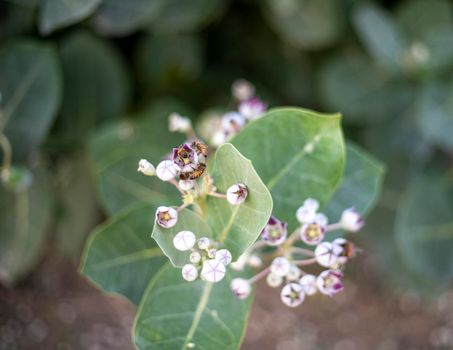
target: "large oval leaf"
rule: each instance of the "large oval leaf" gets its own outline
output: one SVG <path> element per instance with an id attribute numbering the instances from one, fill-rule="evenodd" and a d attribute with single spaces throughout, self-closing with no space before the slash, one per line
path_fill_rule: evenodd
<path id="1" fill-rule="evenodd" d="M 33 183 L 29 189 L 16 193 L 8 192 L 4 187 L 0 185 L 0 282 L 9 284 L 24 276 L 35 264 L 38 260 L 43 247 L 42 245 L 49 232 L 53 209 L 52 193 L 49 184 L 48 176 L 41 169 L 33 173 Z"/>
<path id="2" fill-rule="evenodd" d="M 12 144 L 15 159 L 22 160 L 39 146 L 45 137 L 57 112 L 60 101 L 61 91 L 61 86 L 58 62 L 54 51 L 52 47 L 28 40 L 12 41 L 2 47 L 0 51 L 0 90 L 2 97 L 0 104 L 0 133 L 3 129 Z"/>
<path id="3" fill-rule="evenodd" d="M 148 233 L 153 224 L 155 207 L 147 205 L 142 205 L 118 214 L 95 230 L 86 247 L 81 268 L 81 272 L 97 285 L 107 292 L 113 292 L 123 295 L 135 304 L 139 302 L 151 278 L 166 260 L 160 249 L 150 237 Z"/>
<path id="4" fill-rule="evenodd" d="M 214 284 L 198 280 L 194 282 L 187 282 L 182 279 L 180 270 L 167 265 L 163 267 L 150 284 L 145 294 L 138 310 L 134 325 L 134 341 L 139 350 L 164 349 L 168 350 L 179 349 L 238 349 L 242 341 L 252 301 L 251 297 L 244 300 L 239 300 L 234 297 L 229 288 L 232 276 L 228 273 L 222 282 Z"/>
<path id="5" fill-rule="evenodd" d="M 242 154 L 253 162 L 254 167 L 267 187 L 271 191 L 274 204 L 274 214 L 281 219 L 296 225 L 295 213 L 297 209 L 307 197 L 317 198 L 324 205 L 335 191 L 341 179 L 343 173 L 345 152 L 343 138 L 340 125 L 340 115 L 325 115 L 306 110 L 294 108 L 273 109 L 261 118 L 247 125 L 232 141 Z"/>
<path id="6" fill-rule="evenodd" d="M 376 202 L 380 193 L 384 172 L 384 167 L 381 163 L 359 147 L 359 146 L 349 142 L 346 148 L 346 166 L 342 183 L 323 211 L 329 218 L 333 222 L 339 220 L 343 210 L 347 208 L 353 207 L 363 215 L 369 212 Z"/>
<path id="7" fill-rule="evenodd" d="M 91 146 L 91 152 L 94 163 L 98 191 L 105 208 L 108 212 L 113 213 L 139 202 L 158 203 L 165 205 L 176 203 L 179 197 L 178 193 L 174 187 L 155 178 L 148 177 L 136 171 L 138 162 L 141 158 L 145 158 L 152 162 L 156 165 L 175 145 L 179 145 L 184 139 L 182 134 L 168 132 L 168 114 L 177 111 L 187 115 L 188 108 L 177 101 L 168 99 L 158 101 L 145 111 L 136 116 L 136 120 L 128 120 L 112 124 L 97 133 Z"/>
<path id="8" fill-rule="evenodd" d="M 41 6 L 39 26 L 42 34 L 48 34 L 55 30 L 75 23 L 82 20 L 90 15 L 96 8 L 100 4 L 102 0 L 73 0 L 69 1 L 53 0 L 43 0 Z"/>

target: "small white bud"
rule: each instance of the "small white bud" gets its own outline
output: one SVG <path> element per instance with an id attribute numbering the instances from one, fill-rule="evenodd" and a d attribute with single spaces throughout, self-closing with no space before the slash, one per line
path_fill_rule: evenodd
<path id="1" fill-rule="evenodd" d="M 232 256 L 230 251 L 226 249 L 221 249 L 217 251 L 215 255 L 215 259 L 219 261 L 224 265 L 227 266 L 231 263 L 232 259 Z"/>
<path id="2" fill-rule="evenodd" d="M 285 285 L 282 289 L 281 294 L 281 299 L 284 304 L 290 307 L 295 307 L 301 304 L 304 300 L 305 296 L 302 288 L 299 284 L 295 283 L 290 283 Z"/>
<path id="3" fill-rule="evenodd" d="M 340 224 L 343 229 L 348 231 L 355 232 L 359 231 L 363 226 L 364 225 L 364 221 L 359 212 L 357 212 L 354 208 L 350 208 L 343 211 L 340 221 Z"/>
<path id="4" fill-rule="evenodd" d="M 296 213 L 296 217 L 299 222 L 303 224 L 309 224 L 314 222 L 316 215 L 316 211 L 312 209 L 308 208 L 304 206 L 302 206 L 297 209 Z"/>
<path id="5" fill-rule="evenodd" d="M 289 281 L 294 281 L 298 280 L 301 274 L 301 273 L 300 269 L 296 266 L 295 265 L 291 265 L 289 271 L 286 276 L 286 279 Z"/>
<path id="6" fill-rule="evenodd" d="M 198 264 L 201 260 L 201 254 L 199 252 L 195 251 L 190 254 L 189 259 L 192 264 Z"/>
<path id="7" fill-rule="evenodd" d="M 266 111 L 267 105 L 257 97 L 253 97 L 246 100 L 241 101 L 238 108 L 240 114 L 244 116 L 246 119 L 250 120 L 254 120 L 262 116 L 262 114 Z"/>
<path id="8" fill-rule="evenodd" d="M 173 240 L 173 244 L 175 248 L 181 251 L 186 251 L 192 249 L 195 243 L 196 239 L 195 235 L 193 232 L 189 231 L 180 231 L 180 232 L 176 234 Z"/>
<path id="9" fill-rule="evenodd" d="M 206 252 L 209 254 L 207 254 L 209 258 L 214 259 L 216 255 L 217 251 L 215 248 L 211 248 Z"/>
<path id="10" fill-rule="evenodd" d="M 326 267 L 332 267 L 336 265 L 338 261 L 338 258 L 342 251 L 342 248 L 329 242 L 321 242 L 315 249 L 314 253 L 317 261 L 319 265 Z"/>
<path id="11" fill-rule="evenodd" d="M 248 260 L 248 255 L 247 253 L 243 253 L 235 262 L 232 262 L 230 266 L 233 270 L 238 271 L 242 271 L 244 268 Z"/>
<path id="12" fill-rule="evenodd" d="M 142 173 L 147 176 L 153 176 L 156 174 L 156 170 L 154 166 L 147 160 L 145 159 L 141 159 L 138 164 L 138 168 L 137 171 Z"/>
<path id="13" fill-rule="evenodd" d="M 258 255 L 252 254 L 248 259 L 247 263 L 250 267 L 257 268 L 261 267 L 263 264 L 262 260 Z"/>
<path id="14" fill-rule="evenodd" d="M 156 221 L 160 226 L 165 228 L 169 228 L 173 227 L 177 223 L 178 215 L 177 211 L 173 208 L 164 206 L 161 206 L 157 208 L 155 216 Z"/>
<path id="15" fill-rule="evenodd" d="M 219 261 L 214 259 L 209 259 L 211 260 L 207 260 L 203 263 L 203 267 L 201 271 L 201 275 L 204 280 L 211 282 L 216 283 L 220 281 L 224 278 L 226 271 L 226 269 L 224 265 Z"/>
<path id="16" fill-rule="evenodd" d="M 248 297 L 251 291 L 251 287 L 250 283 L 246 280 L 241 278 L 236 278 L 232 280 L 230 284 L 230 288 L 234 295 L 239 299 L 244 299 Z"/>
<path id="17" fill-rule="evenodd" d="M 266 278 L 266 281 L 269 286 L 273 288 L 279 287 L 282 283 L 283 282 L 283 278 L 280 276 L 272 272 L 268 274 Z"/>
<path id="18" fill-rule="evenodd" d="M 182 275 L 185 280 L 190 282 L 195 280 L 198 276 L 198 273 L 197 269 L 194 265 L 190 264 L 187 264 L 183 266 L 182 271 Z"/>
<path id="19" fill-rule="evenodd" d="M 178 168 L 174 163 L 174 162 L 169 160 L 165 160 L 161 162 L 157 165 L 156 172 L 157 177 L 163 181 L 169 181 L 175 178 L 178 173 Z"/>
<path id="20" fill-rule="evenodd" d="M 184 117 L 177 113 L 171 113 L 169 117 L 169 130 L 172 132 L 179 132 L 183 133 L 187 132 L 191 130 L 192 126 L 190 119 L 186 117 Z"/>
<path id="21" fill-rule="evenodd" d="M 246 199 L 248 195 L 248 190 L 245 184 L 235 184 L 228 188 L 227 193 L 227 199 L 230 204 L 235 205 L 239 205 L 243 203 Z"/>
<path id="22" fill-rule="evenodd" d="M 331 296 L 343 290 L 344 287 L 342 279 L 343 279 L 343 275 L 341 271 L 335 270 L 326 270 L 321 273 L 317 278 L 317 286 L 319 291 L 323 294 Z"/>
<path id="23" fill-rule="evenodd" d="M 323 227 L 327 226 L 328 222 L 328 219 L 326 215 L 322 213 L 317 213 L 314 219 L 314 223 L 315 223 Z"/>
<path id="24" fill-rule="evenodd" d="M 210 141 L 211 144 L 215 147 L 217 147 L 226 142 L 227 138 L 227 135 L 225 131 L 223 130 L 217 130 L 213 135 Z"/>
<path id="25" fill-rule="evenodd" d="M 198 241 L 198 245 L 199 249 L 203 250 L 207 250 L 208 249 L 210 245 L 210 241 L 209 238 L 205 237 L 201 237 Z"/>
<path id="26" fill-rule="evenodd" d="M 193 188 L 195 183 L 195 181 L 193 180 L 180 180 L 178 183 L 179 188 L 184 191 L 187 191 Z"/>
<path id="27" fill-rule="evenodd" d="M 255 87 L 248 81 L 244 79 L 239 79 L 235 81 L 234 81 L 232 85 L 232 94 L 236 99 L 240 101 L 250 99 L 255 93 Z"/>
<path id="28" fill-rule="evenodd" d="M 320 204 L 319 201 L 313 198 L 308 198 L 304 201 L 303 206 L 306 208 L 316 212 L 319 208 Z"/>
<path id="29" fill-rule="evenodd" d="M 288 274 L 291 265 L 287 258 L 283 257 L 278 257 L 273 260 L 271 265 L 270 266 L 270 271 L 275 274 L 280 275 L 278 276 L 284 277 Z"/>
<path id="30" fill-rule="evenodd" d="M 300 231 L 300 236 L 302 241 L 307 244 L 310 245 L 315 245 L 322 241 L 324 237 L 325 233 L 324 227 L 318 224 L 314 223 L 310 224 L 307 224 L 303 225 Z"/>
<path id="31" fill-rule="evenodd" d="M 303 289 L 305 294 L 308 295 L 312 295 L 316 293 L 317 291 L 316 276 L 309 274 L 305 274 L 307 275 L 302 276 L 299 282 Z"/>

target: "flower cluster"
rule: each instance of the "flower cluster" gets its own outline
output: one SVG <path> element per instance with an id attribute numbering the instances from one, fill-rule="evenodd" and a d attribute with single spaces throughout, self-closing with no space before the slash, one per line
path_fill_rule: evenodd
<path id="1" fill-rule="evenodd" d="M 181 251 L 191 251 L 189 259 L 190 259 L 190 263 L 184 265 L 181 272 L 183 278 L 187 281 L 194 281 L 199 276 L 203 280 L 215 283 L 219 282 L 224 278 L 226 271 L 226 267 L 232 262 L 232 256 L 229 250 L 225 249 L 216 249 L 217 244 L 206 237 L 202 237 L 196 241 L 196 237 L 194 233 L 190 231 L 181 231 L 174 237 L 173 242 L 175 248 Z"/>
<path id="2" fill-rule="evenodd" d="M 250 279 L 236 278 L 232 280 L 230 287 L 233 293 L 240 299 L 246 298 L 251 293 L 251 285 L 260 279 L 265 277 L 268 285 L 273 288 L 281 287 L 280 297 L 283 303 L 290 307 L 295 307 L 301 304 L 305 298 L 318 292 L 325 295 L 331 296 L 343 290 L 343 270 L 346 263 L 356 254 L 357 250 L 353 243 L 343 238 L 337 238 L 330 242 L 324 240 L 328 233 L 339 229 L 354 232 L 358 231 L 363 225 L 364 221 L 358 212 L 352 208 L 344 210 L 339 222 L 329 225 L 327 216 L 319 212 L 319 203 L 316 199 L 308 198 L 296 212 L 297 219 L 300 224 L 292 234 L 288 235 L 287 224 L 272 216 L 261 233 L 261 239 L 252 246 L 251 251 L 268 246 L 277 248 L 269 254 L 273 257 L 269 266 Z M 305 266 L 318 265 L 325 269 L 316 274 L 305 272 Z M 296 244 L 299 240 L 309 246 L 314 246 L 314 250 L 301 247 Z M 250 258 L 250 252 L 248 252 L 238 260 Z"/>

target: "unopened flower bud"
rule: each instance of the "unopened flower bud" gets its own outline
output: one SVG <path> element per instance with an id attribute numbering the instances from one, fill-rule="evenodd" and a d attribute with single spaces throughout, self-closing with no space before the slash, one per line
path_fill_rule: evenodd
<path id="1" fill-rule="evenodd" d="M 179 188 L 184 191 L 187 191 L 193 188 L 195 183 L 195 181 L 193 180 L 180 180 L 178 183 Z"/>
<path id="2" fill-rule="evenodd" d="M 171 113 L 169 117 L 169 130 L 172 132 L 179 132 L 183 133 L 187 132 L 191 130 L 192 126 L 190 119 L 186 117 L 184 117 L 177 113 Z"/>
<path id="3" fill-rule="evenodd" d="M 331 296 L 341 291 L 344 287 L 342 279 L 343 279 L 343 272 L 336 270 L 326 270 L 321 273 L 317 278 L 317 286 L 320 292 L 323 294 Z"/>
<path id="4" fill-rule="evenodd" d="M 248 195 L 248 190 L 245 184 L 235 184 L 228 188 L 226 196 L 229 203 L 233 205 L 239 205 L 243 203 L 246 199 Z"/>
<path id="5" fill-rule="evenodd" d="M 210 248 L 209 250 L 208 248 L 207 254 L 209 258 L 214 259 L 216 255 L 217 251 L 215 248 Z"/>
<path id="6" fill-rule="evenodd" d="M 215 254 L 215 259 L 221 262 L 223 265 L 228 266 L 231 262 L 232 260 L 232 256 L 230 251 L 226 249 L 219 249 Z"/>
<path id="7" fill-rule="evenodd" d="M 196 239 L 195 235 L 193 232 L 189 231 L 182 231 L 178 233 L 174 236 L 173 242 L 173 246 L 174 244 L 175 248 L 181 251 L 186 251 L 192 249 L 195 243 Z"/>
<path id="8" fill-rule="evenodd" d="M 170 228 L 174 226 L 177 222 L 178 216 L 178 214 L 176 210 L 170 207 L 162 206 L 161 206 L 157 208 L 155 218 L 156 218 L 156 222 L 162 227 L 166 228 Z"/>
<path id="9" fill-rule="evenodd" d="M 267 107 L 265 103 L 261 101 L 258 97 L 253 97 L 248 99 L 241 102 L 238 109 L 239 109 L 239 113 L 245 117 L 245 118 L 250 120 L 254 120 L 260 117 L 265 112 Z"/>
<path id="10" fill-rule="evenodd" d="M 228 134 L 235 134 L 239 132 L 245 124 L 246 122 L 243 116 L 240 114 L 236 112 L 228 112 L 223 116 L 221 121 L 222 123 L 222 129 Z"/>
<path id="11" fill-rule="evenodd" d="M 247 262 L 248 266 L 255 268 L 257 268 L 261 267 L 263 263 L 261 258 L 257 255 L 254 254 L 249 257 Z"/>
<path id="12" fill-rule="evenodd" d="M 224 278 L 226 271 L 226 269 L 224 265 L 219 261 L 215 259 L 209 259 L 211 260 L 206 260 L 203 264 L 203 266 L 201 272 L 201 277 L 205 280 L 211 282 L 216 283 L 220 281 Z"/>
<path id="13" fill-rule="evenodd" d="M 238 271 L 242 271 L 244 268 L 248 260 L 248 256 L 249 257 L 247 253 L 243 253 L 245 254 L 240 255 L 238 259 L 234 262 L 232 262 L 230 266 L 233 270 Z"/>
<path id="14" fill-rule="evenodd" d="M 309 224 L 314 222 L 316 215 L 316 211 L 315 211 L 304 206 L 302 206 L 297 209 L 296 213 L 296 217 L 299 222 L 303 224 Z"/>
<path id="15" fill-rule="evenodd" d="M 215 147 L 217 147 L 226 142 L 227 140 L 227 135 L 225 131 L 223 130 L 217 130 L 213 135 L 210 141 L 210 145 L 211 144 Z"/>
<path id="16" fill-rule="evenodd" d="M 196 251 L 195 251 L 190 254 L 189 259 L 192 264 L 197 264 L 201 261 L 201 257 L 202 258 L 200 253 Z"/>
<path id="17" fill-rule="evenodd" d="M 312 295 L 316 293 L 317 291 L 316 276 L 309 274 L 305 274 L 305 275 L 301 277 L 299 283 L 302 287 L 306 295 Z"/>
<path id="18" fill-rule="evenodd" d="M 326 227 L 328 223 L 328 219 L 326 215 L 322 213 L 318 213 L 315 215 L 314 222 L 315 223 L 319 225 L 324 228 Z"/>
<path id="19" fill-rule="evenodd" d="M 230 288 L 234 295 L 239 299 L 244 299 L 248 297 L 251 291 L 251 287 L 250 283 L 246 280 L 241 278 L 236 278 L 232 280 L 230 284 Z"/>
<path id="20" fill-rule="evenodd" d="M 205 237 L 201 237 L 198 241 L 198 248 L 202 250 L 206 250 L 208 249 L 210 245 L 210 241 L 209 238 Z"/>
<path id="21" fill-rule="evenodd" d="M 319 265 L 326 267 L 332 267 L 338 265 L 338 258 L 342 251 L 342 248 L 329 242 L 321 242 L 315 249 L 314 253 L 317 261 Z"/>
<path id="22" fill-rule="evenodd" d="M 149 176 L 153 176 L 156 174 L 156 170 L 154 166 L 147 160 L 145 159 L 141 159 L 138 164 L 138 168 L 137 171 L 142 173 L 145 175 Z"/>
<path id="23" fill-rule="evenodd" d="M 303 206 L 306 208 L 311 210 L 315 212 L 319 209 L 320 204 L 319 201 L 313 198 L 308 198 L 304 201 Z"/>
<path id="24" fill-rule="evenodd" d="M 169 160 L 165 160 L 161 162 L 157 165 L 156 172 L 157 177 L 163 181 L 169 181 L 175 178 L 178 173 L 178 169 L 174 162 Z"/>
<path id="25" fill-rule="evenodd" d="M 310 224 L 307 224 L 303 225 L 300 232 L 300 236 L 303 242 L 309 245 L 315 245 L 322 241 L 324 237 L 325 230 L 324 229 L 321 225 L 314 223 Z"/>
<path id="26" fill-rule="evenodd" d="M 196 267 L 194 265 L 190 264 L 185 264 L 187 265 L 184 265 L 181 272 L 183 277 L 185 280 L 190 282 L 195 280 L 198 276 L 198 272 Z"/>
<path id="27" fill-rule="evenodd" d="M 340 224 L 343 229 L 348 231 L 355 232 L 359 231 L 363 226 L 364 225 L 364 221 L 359 212 L 357 211 L 353 208 L 350 208 L 343 211 L 340 221 Z"/>
<path id="28" fill-rule="evenodd" d="M 284 277 L 288 274 L 291 265 L 287 258 L 283 257 L 278 257 L 273 260 L 271 265 L 270 266 L 270 271 L 282 277 Z"/>
<path id="29" fill-rule="evenodd" d="M 277 246 L 283 243 L 287 236 L 287 223 L 283 222 L 279 220 L 276 217 L 272 216 L 269 219 L 267 224 L 264 228 L 261 233 L 261 238 L 270 246 Z"/>
<path id="30" fill-rule="evenodd" d="M 235 81 L 234 81 L 232 85 L 232 94 L 237 100 L 241 101 L 250 99 L 255 93 L 255 87 L 248 81 L 244 79 L 239 79 Z"/>
<path id="31" fill-rule="evenodd" d="M 272 272 L 271 272 L 267 275 L 266 280 L 267 284 L 271 287 L 274 288 L 278 287 L 282 284 L 283 280 L 283 278 L 279 275 L 276 274 Z"/>
<path id="32" fill-rule="evenodd" d="M 286 279 L 289 281 L 294 281 L 298 280 L 301 274 L 301 273 L 300 269 L 296 266 L 295 265 L 291 265 L 289 270 L 286 276 Z"/>
<path id="33" fill-rule="evenodd" d="M 302 288 L 299 284 L 295 283 L 290 283 L 285 285 L 282 289 L 281 294 L 281 299 L 284 304 L 290 307 L 295 307 L 300 305 L 304 300 L 305 296 Z"/>

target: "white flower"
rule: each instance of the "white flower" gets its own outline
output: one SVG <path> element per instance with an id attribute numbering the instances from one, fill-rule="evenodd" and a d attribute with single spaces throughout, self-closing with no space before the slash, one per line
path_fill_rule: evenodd
<path id="1" fill-rule="evenodd" d="M 245 118 L 250 120 L 254 120 L 260 117 L 265 112 L 267 107 L 265 103 L 264 103 L 257 97 L 253 97 L 246 100 L 241 101 L 241 102 L 238 109 L 239 109 L 239 113 L 245 117 Z"/>
<path id="2" fill-rule="evenodd" d="M 250 267 L 256 268 L 261 267 L 263 263 L 261 258 L 257 255 L 253 254 L 248 258 L 247 263 Z"/>
<path id="3" fill-rule="evenodd" d="M 235 134 L 239 132 L 245 124 L 246 121 L 242 115 L 236 112 L 228 112 L 223 116 L 221 121 L 222 125 L 222 129 L 228 134 Z"/>
<path id="4" fill-rule="evenodd" d="M 280 276 L 272 272 L 267 275 L 266 280 L 267 283 L 270 287 L 275 288 L 281 285 L 283 281 L 283 278 Z"/>
<path id="5" fill-rule="evenodd" d="M 284 286 L 281 291 L 281 299 L 284 304 L 290 307 L 295 307 L 301 304 L 304 300 L 305 296 L 302 288 L 299 284 L 295 283 L 289 283 Z"/>
<path id="6" fill-rule="evenodd" d="M 234 262 L 232 262 L 230 266 L 233 270 L 238 271 L 242 271 L 244 268 L 248 260 L 249 255 L 247 253 L 243 253 L 245 254 L 240 255 L 238 259 Z"/>
<path id="7" fill-rule="evenodd" d="M 248 191 L 246 185 L 242 184 L 235 184 L 228 188 L 226 196 L 229 203 L 233 205 L 239 205 L 243 203 L 246 199 L 248 195 Z"/>
<path id="8" fill-rule="evenodd" d="M 175 248 L 181 251 L 186 251 L 192 249 L 195 244 L 196 238 L 194 233 L 190 231 L 180 231 L 180 232 L 176 234 L 173 240 L 173 244 Z"/>
<path id="9" fill-rule="evenodd" d="M 265 241 L 267 245 L 272 246 L 277 246 L 281 244 L 286 240 L 287 234 L 287 223 L 279 220 L 275 217 L 271 216 L 268 221 L 267 225 L 263 229 L 261 233 L 261 239 Z"/>
<path id="10" fill-rule="evenodd" d="M 296 266 L 295 265 L 291 265 L 289 271 L 286 276 L 287 280 L 290 281 L 294 281 L 298 280 L 301 274 L 301 273 L 300 269 Z"/>
<path id="11" fill-rule="evenodd" d="M 201 276 L 204 280 L 215 283 L 220 281 L 224 278 L 226 271 L 226 269 L 224 265 L 219 261 L 214 259 L 209 259 L 211 260 L 206 260 L 203 264 L 203 266 L 201 272 Z"/>
<path id="12" fill-rule="evenodd" d="M 141 159 L 138 164 L 138 168 L 137 171 L 142 173 L 145 175 L 149 176 L 153 176 L 156 174 L 156 170 L 154 166 L 147 160 L 145 159 Z"/>
<path id="13" fill-rule="evenodd" d="M 288 274 L 291 265 L 287 258 L 283 257 L 278 257 L 273 260 L 271 265 L 270 266 L 270 271 L 275 274 L 280 275 L 278 276 L 284 277 Z"/>
<path id="14" fill-rule="evenodd" d="M 335 270 L 326 270 L 321 273 L 317 278 L 317 286 L 320 292 L 323 294 L 331 296 L 341 291 L 344 287 L 342 279 L 343 279 L 343 275 L 341 271 Z"/>
<path id="15" fill-rule="evenodd" d="M 191 253 L 189 257 L 190 262 L 194 264 L 198 264 L 201 260 L 201 258 L 202 258 L 200 253 L 196 251 L 195 251 Z"/>
<path id="16" fill-rule="evenodd" d="M 326 227 L 328 223 L 328 219 L 326 215 L 322 213 L 318 213 L 315 215 L 314 222 L 322 227 Z"/>
<path id="17" fill-rule="evenodd" d="M 296 213 L 296 217 L 299 222 L 303 224 L 309 224 L 314 222 L 316 215 L 316 211 L 313 210 L 304 206 L 302 206 L 297 209 Z"/>
<path id="18" fill-rule="evenodd" d="M 325 233 L 324 227 L 318 224 L 314 223 L 310 224 L 307 224 L 303 225 L 300 231 L 300 236 L 302 241 L 307 244 L 310 245 L 315 245 L 322 241 L 324 237 L 324 231 Z"/>
<path id="19" fill-rule="evenodd" d="M 178 183 L 179 188 L 184 191 L 187 191 L 193 188 L 195 183 L 195 181 L 193 180 L 180 180 Z"/>
<path id="20" fill-rule="evenodd" d="M 331 267 L 335 266 L 338 262 L 338 258 L 342 251 L 342 248 L 329 242 L 321 242 L 315 249 L 314 253 L 317 261 L 319 265 L 326 267 Z"/>
<path id="21" fill-rule="evenodd" d="M 345 230 L 353 232 L 355 232 L 359 230 L 363 227 L 364 223 L 364 221 L 359 212 L 357 212 L 354 208 L 350 208 L 343 211 L 343 212 L 341 216 L 340 223 L 341 227 Z"/>
<path id="22" fill-rule="evenodd" d="M 254 95 L 255 91 L 255 87 L 249 81 L 242 79 L 237 79 L 232 85 L 232 94 L 236 99 L 240 101 L 249 99 Z"/>
<path id="23" fill-rule="evenodd" d="M 156 172 L 157 177 L 163 181 L 169 181 L 175 178 L 178 173 L 178 168 L 174 162 L 170 160 L 165 160 L 161 162 L 157 165 Z"/>
<path id="24" fill-rule="evenodd" d="M 316 276 L 309 274 L 305 274 L 305 275 L 301 277 L 299 283 L 302 287 L 306 295 L 312 295 L 316 293 L 317 291 L 317 287 L 316 280 L 317 280 Z"/>
<path id="25" fill-rule="evenodd" d="M 232 280 L 230 284 L 230 288 L 234 295 L 239 299 L 243 299 L 247 298 L 251 291 L 251 287 L 250 283 L 246 280 L 241 278 L 236 278 Z"/>
<path id="26" fill-rule="evenodd" d="M 199 249 L 204 250 L 208 249 L 210 245 L 210 241 L 209 238 L 205 237 L 201 237 L 198 241 L 198 245 Z"/>
<path id="27" fill-rule="evenodd" d="M 161 206 L 157 208 L 155 216 L 156 220 L 157 223 L 161 226 L 165 228 L 169 228 L 173 227 L 177 223 L 178 215 L 177 211 L 173 208 L 164 206 Z"/>
<path id="28" fill-rule="evenodd" d="M 229 250 L 225 249 L 221 249 L 217 251 L 215 255 L 215 259 L 221 262 L 222 264 L 226 266 L 230 264 L 232 260 L 232 256 Z"/>
<path id="29" fill-rule="evenodd" d="M 186 117 L 184 117 L 177 113 L 171 113 L 169 117 L 169 130 L 172 132 L 179 132 L 183 133 L 187 132 L 191 130 L 192 126 L 190 119 Z"/>
<path id="30" fill-rule="evenodd" d="M 195 266 L 191 264 L 187 264 L 183 266 L 182 271 L 182 275 L 185 280 L 191 282 L 189 281 L 194 281 L 198 276 L 198 272 Z"/>

